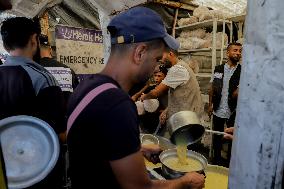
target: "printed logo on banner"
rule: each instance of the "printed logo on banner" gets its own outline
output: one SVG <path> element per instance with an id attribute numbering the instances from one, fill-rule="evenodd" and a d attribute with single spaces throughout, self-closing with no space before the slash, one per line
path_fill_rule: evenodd
<path id="1" fill-rule="evenodd" d="M 72 27 L 60 25 L 56 25 L 56 46 L 57 60 L 62 63 L 68 66 L 75 71 L 76 74 L 94 74 L 99 72 L 103 69 L 104 65 L 103 52 L 103 40 L 102 31 L 89 29 Z"/>
<path id="2" fill-rule="evenodd" d="M 70 68 L 58 67 L 45 67 L 55 78 L 59 84 L 59 85 L 62 90 L 62 91 L 66 91 L 73 92 L 72 81 L 72 77 L 71 70 Z"/>

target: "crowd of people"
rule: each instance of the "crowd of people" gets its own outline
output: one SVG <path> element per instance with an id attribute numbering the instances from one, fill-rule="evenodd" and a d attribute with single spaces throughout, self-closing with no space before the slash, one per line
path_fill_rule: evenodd
<path id="1" fill-rule="evenodd" d="M 167 127 L 166 120 L 175 113 L 184 110 L 195 111 L 200 117 L 204 111 L 200 88 L 194 70 L 191 66 L 178 58 L 179 42 L 167 33 L 162 19 L 156 12 L 144 7 L 135 7 L 121 13 L 114 17 L 110 22 L 107 28 L 111 36 L 111 54 L 103 70 L 79 83 L 73 70 L 53 59 L 51 47 L 46 36 L 42 36 L 39 25 L 31 19 L 23 17 L 15 17 L 7 19 L 2 23 L 1 32 L 4 47 L 10 55 L 4 64 L 0 66 L 0 120 L 15 115 L 30 115 L 44 120 L 54 129 L 60 140 L 61 147 L 60 152 L 64 152 L 63 145 L 67 143 L 69 158 L 69 172 L 73 189 L 91 188 L 95 185 L 99 185 L 105 188 L 122 188 L 126 189 L 141 188 L 171 188 L 180 189 L 187 188 L 198 189 L 204 187 L 205 176 L 196 172 L 190 172 L 177 179 L 169 180 L 151 180 L 146 170 L 143 156 L 152 161 L 152 155 L 160 153 L 161 149 L 156 145 L 141 145 L 139 134 L 141 130 L 139 120 L 143 123 L 143 130 L 152 134 L 159 123 Z M 227 50 L 228 62 L 215 68 L 209 104 L 209 113 L 213 112 L 213 128 L 220 131 L 224 131 L 224 122 L 230 128 L 227 133 L 232 133 L 234 122 L 238 91 L 240 71 L 241 45 L 235 43 L 229 45 Z M 64 154 L 62 154 L 53 169 L 45 179 L 27 188 L 42 189 L 59 189 L 64 187 L 65 167 Z M 156 112 L 146 114 L 139 117 L 134 101 L 159 98 L 160 106 Z M 51 67 L 61 67 L 71 72 L 70 89 L 61 88 L 56 78 L 47 70 Z M 128 94 L 129 90 L 137 83 L 146 82 L 153 74 L 155 85 L 147 85 L 131 98 Z M 220 155 L 220 138 L 214 138 L 214 156 L 217 162 Z M 1 160 L 0 168 L 6 167 Z M 225 137 L 232 139 L 232 134 Z M 89 151 L 98 151 L 93 154 Z"/>

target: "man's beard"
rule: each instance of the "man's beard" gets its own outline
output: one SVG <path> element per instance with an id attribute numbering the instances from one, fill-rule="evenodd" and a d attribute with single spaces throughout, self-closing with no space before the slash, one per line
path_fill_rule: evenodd
<path id="1" fill-rule="evenodd" d="M 171 61 L 169 59 L 165 59 L 163 63 L 164 67 L 167 69 L 168 69 L 172 67 Z"/>
<path id="2" fill-rule="evenodd" d="M 230 60 L 233 65 L 237 65 L 237 64 L 240 60 L 240 58 L 238 57 L 230 57 Z"/>
<path id="3" fill-rule="evenodd" d="M 40 63 L 41 56 L 40 55 L 40 48 L 38 44 L 36 52 L 33 57 L 33 61 L 37 63 Z"/>

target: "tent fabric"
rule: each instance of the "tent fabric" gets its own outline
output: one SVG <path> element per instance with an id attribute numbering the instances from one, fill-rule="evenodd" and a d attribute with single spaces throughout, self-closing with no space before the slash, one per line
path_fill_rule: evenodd
<path id="1" fill-rule="evenodd" d="M 144 0 L 115 0 L 117 1 L 109 0 L 84 0 L 80 1 L 76 0 L 12 0 L 13 9 L 5 12 L 0 12 L 0 23 L 6 18 L 14 15 L 19 16 L 24 16 L 32 18 L 36 16 L 41 16 L 46 11 L 48 11 L 51 36 L 54 36 L 55 25 L 59 24 L 85 28 L 101 29 L 98 10 L 103 11 L 107 15 L 111 16 L 131 7 L 142 4 L 158 12 L 162 16 L 169 34 L 171 33 L 173 22 L 173 18 L 175 14 L 175 9 L 165 6 L 163 6 L 159 3 L 154 3 L 155 0 L 150 1 Z M 239 14 L 245 11 L 247 0 L 181 0 L 178 2 L 207 6 L 217 10 L 220 10 L 228 14 Z M 192 13 L 190 10 L 179 9 L 178 19 L 185 17 Z M 50 44 L 54 44 L 52 40 Z"/>
<path id="2" fill-rule="evenodd" d="M 8 11 L 12 14 L 21 16 L 34 17 L 41 14 L 47 9 L 51 15 L 52 22 L 57 23 L 56 18 L 60 18 L 61 22 L 63 22 L 59 24 L 65 24 L 74 26 L 83 27 L 100 28 L 98 12 L 98 8 L 110 15 L 124 10 L 137 5 L 142 4 L 146 2 L 153 2 L 155 1 L 137 0 L 115 0 L 117 1 L 109 0 L 85 0 L 81 1 L 75 0 L 12 0 L 13 7 L 13 11 Z M 206 6 L 214 9 L 223 11 L 224 13 L 231 14 L 240 14 L 244 12 L 247 4 L 247 0 L 180 0 L 180 2 Z M 153 3 L 162 9 L 164 8 L 161 4 Z"/>

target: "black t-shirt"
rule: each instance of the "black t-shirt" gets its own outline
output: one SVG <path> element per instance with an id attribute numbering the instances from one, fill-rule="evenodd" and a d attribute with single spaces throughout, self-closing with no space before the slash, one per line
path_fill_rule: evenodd
<path id="1" fill-rule="evenodd" d="M 0 115 L 0 120 L 11 116 L 22 115 L 30 115 L 41 119 L 49 123 L 56 133 L 60 133 L 66 130 L 65 116 L 66 112 L 65 112 L 63 95 L 60 87 L 55 84 L 53 76 L 47 72 L 44 68 L 28 59 L 20 57 L 9 57 L 6 62 L 6 63 L 0 66 Z"/>
<path id="2" fill-rule="evenodd" d="M 40 59 L 40 64 L 44 67 L 59 67 L 70 68 L 72 77 L 72 86 L 73 90 L 76 88 L 79 83 L 79 82 L 78 78 L 73 70 L 74 69 L 72 69 L 66 65 L 62 63 L 61 63 L 56 60 L 52 58 L 45 57 Z M 68 101 L 71 94 L 71 92 L 67 91 L 63 91 L 64 98 L 66 103 L 66 105 Z"/>
<path id="3" fill-rule="evenodd" d="M 138 151 L 140 147 L 139 131 L 137 113 L 136 107 L 129 95 L 122 90 L 117 82 L 108 76 L 97 74 L 81 82 L 71 96 L 68 106 L 68 117 L 86 94 L 96 87 L 105 83 L 114 83 L 119 88 L 110 89 L 98 95 L 95 99 L 90 102 L 77 118 L 71 128 L 68 134 L 67 140 L 69 152 L 70 164 L 70 174 L 72 185 L 72 189 L 93 188 L 100 185 L 108 189 L 118 189 L 120 188 L 110 166 L 109 161 L 120 159 Z"/>
<path id="4" fill-rule="evenodd" d="M 40 63 L 43 67 L 59 67 L 70 68 L 72 76 L 72 85 L 73 89 L 75 89 L 79 83 L 79 81 L 73 69 L 72 69 L 66 65 L 62 63 L 61 63 L 56 60 L 52 58 L 44 57 L 45 58 L 41 58 Z"/>

